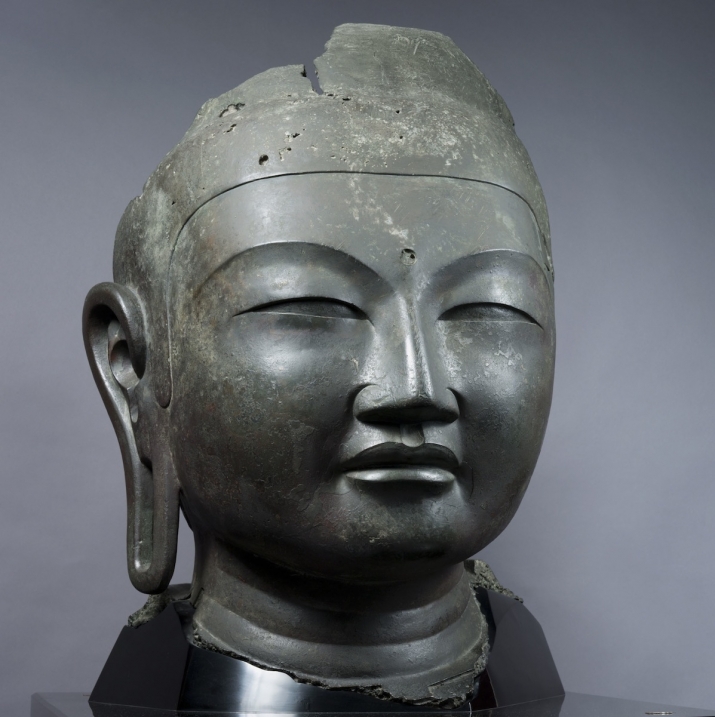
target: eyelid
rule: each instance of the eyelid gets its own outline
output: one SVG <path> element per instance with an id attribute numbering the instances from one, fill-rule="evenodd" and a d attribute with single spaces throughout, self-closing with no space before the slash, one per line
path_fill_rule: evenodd
<path id="1" fill-rule="evenodd" d="M 530 323 L 543 328 L 535 318 L 523 310 L 510 305 L 493 302 L 474 302 L 466 304 L 462 304 L 449 309 L 439 316 L 439 320 L 452 321 L 458 320 L 475 322 L 482 321 L 506 321 Z M 482 313 L 481 317 L 477 316 L 472 318 L 465 316 L 470 309 L 475 313 Z"/>
<path id="2" fill-rule="evenodd" d="M 343 314 L 325 315 L 321 315 L 325 318 L 349 318 L 363 320 L 369 320 L 367 315 L 360 309 L 351 303 L 331 297 L 325 297 L 308 296 L 304 297 L 297 297 L 272 301 L 257 305 L 245 310 L 237 312 L 234 316 L 250 313 L 269 313 L 314 316 L 321 316 L 320 314 L 313 314 L 303 311 L 295 311 L 296 304 L 308 305 L 313 304 L 317 306 L 321 304 L 333 305 L 336 307 L 341 307 L 352 315 Z M 280 311 L 280 307 L 285 307 L 287 311 Z M 294 311 L 289 311 L 292 304 Z"/>

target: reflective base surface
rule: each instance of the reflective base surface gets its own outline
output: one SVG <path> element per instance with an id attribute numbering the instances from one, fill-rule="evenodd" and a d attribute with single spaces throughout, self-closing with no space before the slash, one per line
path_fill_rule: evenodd
<path id="1" fill-rule="evenodd" d="M 493 717 L 643 717 L 647 716 L 678 717 L 715 717 L 715 710 L 687 708 L 573 693 L 566 693 L 565 697 L 541 700 L 475 712 Z M 31 717 L 95 717 L 88 702 L 89 695 L 81 693 L 37 693 L 32 696 Z M 120 707 L 116 714 L 124 717 L 188 717 L 192 716 L 211 717 L 257 714 L 285 714 L 289 713 L 247 712 L 171 711 L 133 707 Z M 433 714 L 450 715 L 449 710 Z M 296 716 L 314 713 L 290 713 Z"/>

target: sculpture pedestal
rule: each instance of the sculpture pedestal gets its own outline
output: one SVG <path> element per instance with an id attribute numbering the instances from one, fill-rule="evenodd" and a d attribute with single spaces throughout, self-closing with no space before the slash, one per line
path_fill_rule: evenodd
<path id="1" fill-rule="evenodd" d="M 715 710 L 703 710 L 572 693 L 566 693 L 564 697 L 536 701 L 489 710 L 483 713 L 492 717 L 644 717 L 648 715 L 661 715 L 668 717 L 713 717 Z M 37 693 L 32 696 L 31 717 L 95 717 L 88 701 L 89 694 L 77 693 Z M 195 716 L 208 717 L 230 716 L 251 713 L 185 712 L 150 710 L 134 707 L 126 707 L 117 713 L 127 717 L 172 717 L 176 715 L 183 717 Z M 448 715 L 449 711 L 442 711 L 441 715 Z M 299 717 L 300 713 L 293 713 L 295 717 Z"/>
<path id="2" fill-rule="evenodd" d="M 89 699 L 96 717 L 120 717 L 125 714 L 123 707 L 139 707 L 183 712 L 298 713 L 375 713 L 436 712 L 438 707 L 417 706 L 384 700 L 349 690 L 332 690 L 297 682 L 285 673 L 254 666 L 245 661 L 195 646 L 191 641 L 193 608 L 187 601 L 171 603 L 159 615 L 140 627 L 123 628 Z M 477 679 L 470 701 L 448 712 L 468 713 L 479 710 L 563 696 L 564 691 L 541 626 L 520 601 L 494 591 L 478 588 L 477 595 L 488 625 L 491 649 L 486 671 Z"/>

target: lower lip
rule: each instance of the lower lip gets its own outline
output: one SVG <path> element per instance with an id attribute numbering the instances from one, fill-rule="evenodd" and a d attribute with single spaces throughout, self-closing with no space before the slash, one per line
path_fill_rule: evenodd
<path id="1" fill-rule="evenodd" d="M 374 468 L 359 470 L 352 470 L 346 473 L 346 477 L 352 480 L 376 483 L 411 482 L 416 483 L 447 484 L 456 481 L 453 473 L 445 469 L 428 466 L 401 466 L 403 467 Z"/>

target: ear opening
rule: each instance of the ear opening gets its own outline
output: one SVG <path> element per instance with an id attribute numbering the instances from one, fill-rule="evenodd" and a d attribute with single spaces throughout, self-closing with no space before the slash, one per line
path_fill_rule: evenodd
<path id="1" fill-rule="evenodd" d="M 176 557 L 179 516 L 178 486 L 169 450 L 164 443 L 158 420 L 146 420 L 146 429 L 157 432 L 149 437 L 152 456 L 140 455 L 135 429 L 139 420 L 139 408 L 136 392 L 144 376 L 147 363 L 147 347 L 144 314 L 138 298 L 129 288 L 113 283 L 103 283 L 92 288 L 85 301 L 83 316 L 83 332 L 86 351 L 93 375 L 116 433 L 123 460 L 127 494 L 127 562 L 130 579 L 135 588 L 144 593 L 158 593 L 166 589 L 173 574 Z M 159 407 L 152 411 L 164 412 Z"/>

